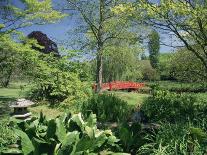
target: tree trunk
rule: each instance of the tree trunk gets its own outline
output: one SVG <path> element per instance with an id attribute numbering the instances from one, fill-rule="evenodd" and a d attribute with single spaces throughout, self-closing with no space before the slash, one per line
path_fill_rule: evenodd
<path id="1" fill-rule="evenodd" d="M 100 92 L 101 90 L 102 83 L 103 65 L 103 49 L 104 45 L 103 40 L 103 30 L 104 14 L 104 4 L 105 0 L 100 0 L 99 3 L 100 3 L 99 10 L 99 15 L 100 17 L 99 22 L 98 35 L 97 33 L 98 40 L 97 38 L 98 42 L 97 57 L 97 69 L 96 82 L 97 86 L 96 88 L 96 92 Z"/>
<path id="2" fill-rule="evenodd" d="M 99 47 L 97 55 L 97 71 L 96 75 L 97 73 L 96 77 L 96 81 L 97 87 L 96 88 L 96 92 L 100 92 L 101 91 L 102 81 L 103 66 L 103 58 L 102 51 L 102 47 Z"/>

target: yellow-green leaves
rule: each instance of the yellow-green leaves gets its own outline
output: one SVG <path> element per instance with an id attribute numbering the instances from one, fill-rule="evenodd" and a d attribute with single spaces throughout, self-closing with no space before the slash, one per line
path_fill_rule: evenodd
<path id="1" fill-rule="evenodd" d="M 62 18 L 66 16 L 66 14 L 62 14 L 61 12 L 57 11 L 52 8 L 52 1 L 50 0 L 45 0 L 41 1 L 35 0 L 25 0 L 26 10 L 22 13 L 25 13 L 25 19 L 30 21 L 35 20 L 39 21 L 40 22 L 55 22 L 57 20 Z"/>
<path id="2" fill-rule="evenodd" d="M 10 33 L 21 28 L 22 28 L 33 25 L 34 24 L 40 24 L 53 23 L 67 16 L 67 14 L 61 12 L 54 9 L 52 2 L 52 0 L 22 0 L 22 5 L 18 6 L 14 5 L 9 1 L 8 4 L 3 5 L 1 9 L 2 13 L 0 17 L 2 21 L 2 23 L 6 23 L 4 27 L 1 23 L 0 27 L 0 30 L 4 33 Z"/>
<path id="3" fill-rule="evenodd" d="M 131 14 L 134 10 L 135 12 L 135 7 L 130 3 L 126 4 L 121 4 L 117 6 L 116 6 L 113 8 L 110 9 L 116 14 L 126 13 L 126 11 L 129 15 L 133 15 Z"/>
<path id="4" fill-rule="evenodd" d="M 0 23 L 0 29 L 4 28 L 5 26 L 5 25 Z"/>

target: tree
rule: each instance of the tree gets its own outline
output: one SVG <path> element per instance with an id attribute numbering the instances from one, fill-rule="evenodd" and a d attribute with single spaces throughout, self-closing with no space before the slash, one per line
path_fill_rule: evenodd
<path id="1" fill-rule="evenodd" d="M 86 37 L 84 38 L 84 42 L 88 41 L 87 43 L 90 47 L 91 52 L 92 51 L 96 51 L 96 61 L 97 65 L 96 74 L 97 92 L 99 92 L 102 84 L 103 74 L 103 61 L 104 51 L 106 47 L 107 46 L 114 40 L 122 40 L 129 39 L 129 36 L 134 40 L 138 40 L 136 34 L 131 33 L 129 34 L 131 35 L 126 35 L 126 31 L 129 27 L 129 23 L 123 18 L 118 18 L 118 15 L 115 15 L 111 10 L 111 8 L 116 6 L 117 5 L 121 2 L 123 1 L 119 0 L 117 1 L 101 0 L 77 0 L 75 1 L 71 0 L 67 0 L 69 7 L 65 8 L 65 10 L 70 10 L 72 9 L 79 13 L 79 14 L 82 18 L 82 20 L 84 23 L 83 27 L 85 27 L 81 30 L 85 30 L 85 33 Z M 83 47 L 86 45 L 85 43 Z"/>
<path id="2" fill-rule="evenodd" d="M 21 7 L 14 6 L 12 1 L 6 0 L 0 0 L 0 53 L 1 83 L 4 87 L 8 86 L 10 79 L 12 75 L 16 69 L 24 69 L 20 67 L 23 66 L 27 68 L 24 62 L 27 59 L 25 56 L 29 56 L 31 54 L 25 52 L 29 52 L 33 53 L 31 47 L 35 44 L 33 41 L 29 41 L 22 36 L 22 33 L 19 32 L 18 29 L 35 24 L 41 24 L 50 23 L 54 22 L 59 19 L 65 17 L 65 14 L 62 14 L 52 8 L 52 4 L 51 0 L 37 1 L 39 0 L 29 0 L 21 1 L 21 0 L 17 1 L 22 3 Z M 22 40 L 25 44 L 21 44 Z M 37 47 L 39 46 L 34 45 Z"/>
<path id="3" fill-rule="evenodd" d="M 171 60 L 167 62 L 171 65 L 170 66 L 169 71 L 173 72 L 174 78 L 178 80 L 178 81 L 189 82 L 206 82 L 207 80 L 207 73 L 205 72 L 205 68 L 202 64 L 200 60 L 196 59 L 196 57 L 193 53 L 189 53 L 189 52 L 186 48 L 182 48 L 173 53 Z"/>
<path id="4" fill-rule="evenodd" d="M 34 24 L 38 24 L 53 23 L 58 20 L 66 16 L 66 14 L 63 14 L 53 9 L 51 0 L 46 0 L 42 1 L 36 0 L 23 0 L 25 1 L 19 0 L 14 1 L 19 3 L 23 5 L 20 7 L 15 6 L 12 2 L 13 1 L 5 0 L 0 0 L 0 20 L 1 18 L 0 25 L 0 34 L 6 33 L 10 33 L 21 28 L 22 28 L 33 25 Z"/>
<path id="5" fill-rule="evenodd" d="M 30 48 L 33 46 L 38 46 L 35 41 L 26 39 L 27 38 L 21 38 L 19 34 L 15 37 L 19 42 L 14 41 L 11 35 L 9 34 L 4 34 L 0 36 L 0 80 L 1 84 L 3 87 L 7 87 L 8 86 L 13 74 L 16 72 L 17 74 L 15 75 L 26 75 L 24 74 L 27 70 L 31 70 L 33 63 L 35 63 L 36 59 L 33 59 L 34 57 L 37 58 L 37 52 L 34 50 Z M 24 44 L 22 43 L 20 42 L 24 42 Z"/>
<path id="6" fill-rule="evenodd" d="M 142 50 L 141 49 L 139 44 L 137 45 L 130 45 L 130 42 L 124 41 L 120 41 L 119 43 L 112 45 L 105 48 L 104 56 L 103 61 L 104 59 L 103 66 L 104 66 L 103 71 L 103 79 L 105 82 L 109 82 L 119 80 L 128 80 L 135 81 L 140 78 L 141 74 L 140 70 L 138 63 L 139 54 L 140 54 Z"/>
<path id="7" fill-rule="evenodd" d="M 199 61 L 201 61 L 207 72 L 207 33 L 206 21 L 207 23 L 207 5 L 206 1 L 194 1 L 178 0 L 180 1 L 166 0 L 161 1 L 158 3 L 153 3 L 147 0 L 141 0 L 136 3 L 123 5 L 118 7 L 114 8 L 114 12 L 119 13 L 123 13 L 124 14 L 128 13 L 129 16 L 138 21 L 144 22 L 145 24 L 153 26 L 158 29 L 162 30 L 164 32 L 170 32 L 174 34 L 183 44 L 188 50 L 194 54 Z"/>
<path id="8" fill-rule="evenodd" d="M 160 43 L 160 39 L 159 35 L 157 31 L 153 30 L 149 36 L 148 49 L 149 47 L 149 57 L 151 65 L 154 69 L 158 69 L 159 67 L 159 57 Z"/>
<path id="9" fill-rule="evenodd" d="M 159 59 L 159 65 L 160 79 L 163 80 L 172 80 L 170 81 L 176 80 L 174 73 L 174 66 L 172 65 L 173 61 L 175 61 L 174 63 L 178 62 L 175 60 L 177 59 L 173 59 L 173 58 L 175 54 L 176 53 L 172 53 L 168 52 L 170 53 L 164 53 L 160 54 Z"/>

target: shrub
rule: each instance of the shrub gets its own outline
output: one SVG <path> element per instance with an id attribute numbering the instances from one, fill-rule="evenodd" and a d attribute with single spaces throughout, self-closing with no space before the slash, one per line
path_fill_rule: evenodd
<path id="1" fill-rule="evenodd" d="M 110 122 L 125 121 L 130 117 L 132 106 L 129 106 L 126 102 L 111 94 L 98 94 L 100 95 L 94 94 L 92 98 L 90 98 L 87 102 L 83 103 L 82 110 L 83 114 L 86 116 L 87 116 L 92 112 L 96 114 L 97 116 L 98 121 L 104 122 L 108 121 Z"/>
<path id="2" fill-rule="evenodd" d="M 167 90 L 173 92 L 180 93 L 185 92 L 189 92 L 190 94 L 190 92 L 194 93 L 205 92 L 203 93 L 207 92 L 207 83 L 203 82 L 205 83 L 185 83 L 169 81 L 159 81 L 155 83 L 147 83 L 146 86 L 152 87 L 153 85 L 158 84 L 159 84 L 160 89 Z"/>
<path id="3" fill-rule="evenodd" d="M 143 76 L 143 80 L 155 81 L 160 79 L 160 77 L 159 72 L 155 69 L 153 69 L 151 65 L 149 60 L 142 60 L 141 62 L 140 60 L 140 65 L 142 74 Z"/>
<path id="4" fill-rule="evenodd" d="M 16 143 L 18 138 L 17 137 L 11 128 L 9 127 L 8 126 L 9 121 L 5 119 L 4 119 L 0 121 L 0 153 L 1 151 L 6 149 L 8 145 L 14 144 Z"/>
<path id="5" fill-rule="evenodd" d="M 206 142 L 207 134 L 201 129 L 193 126 L 189 123 L 184 123 L 186 124 L 180 123 L 176 124 L 172 124 L 166 123 L 168 124 L 161 124 L 161 126 L 157 133 L 152 134 L 147 136 L 147 140 L 149 141 L 150 139 L 150 142 L 146 144 L 139 148 L 138 153 L 139 155 L 148 154 L 156 155 L 161 154 L 169 155 L 176 154 L 192 154 L 201 155 L 206 153 Z"/>
<path id="6" fill-rule="evenodd" d="M 203 118 L 205 117 L 205 113 L 207 110 L 207 105 L 201 102 L 197 99 L 195 95 L 191 94 L 180 94 L 172 93 L 168 91 L 159 90 L 157 91 L 155 90 L 152 96 L 145 100 L 142 106 L 142 109 L 147 116 L 148 116 L 151 121 L 162 121 L 175 122 L 180 121 L 193 120 L 197 118 Z"/>
<path id="7" fill-rule="evenodd" d="M 127 152 L 132 154 L 136 154 L 137 149 L 142 145 L 143 145 L 145 141 L 144 138 L 145 133 L 144 132 L 141 127 L 141 124 L 137 123 L 132 123 L 134 124 L 130 125 L 127 123 L 123 123 L 119 125 L 117 130 L 115 132 L 117 136 L 120 140 L 120 145 L 124 150 L 124 152 Z"/>
<path id="8" fill-rule="evenodd" d="M 31 90 L 28 94 L 29 97 L 35 100 L 47 100 L 51 102 L 52 103 L 58 103 L 62 102 L 65 100 L 67 100 L 63 103 L 73 103 L 77 101 L 75 100 L 81 100 L 87 98 L 87 97 L 92 90 L 88 89 L 92 87 L 86 82 L 81 81 L 81 77 L 83 80 L 84 76 L 85 75 L 81 75 L 81 71 L 82 69 L 77 66 L 77 62 L 74 62 L 70 61 L 68 57 L 66 56 L 59 58 L 55 57 L 51 54 L 49 55 L 41 55 L 41 57 L 35 59 L 38 59 L 36 63 L 31 71 L 28 71 L 28 75 L 32 78 L 33 86 Z"/>

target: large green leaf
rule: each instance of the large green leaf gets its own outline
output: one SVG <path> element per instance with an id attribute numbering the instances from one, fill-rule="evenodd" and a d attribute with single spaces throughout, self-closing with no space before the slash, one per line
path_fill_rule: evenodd
<path id="1" fill-rule="evenodd" d="M 56 143 L 54 139 L 50 139 L 50 141 L 45 141 L 44 139 L 40 139 L 33 137 L 32 141 L 35 147 L 34 155 L 47 155 L 54 154 L 54 151 L 57 143 Z"/>
<path id="2" fill-rule="evenodd" d="M 87 151 L 93 152 L 94 150 L 101 149 L 101 146 L 106 142 L 107 138 L 105 134 L 101 134 L 100 136 L 95 138 L 96 137 L 92 138 L 88 137 L 89 136 L 82 137 L 82 139 L 78 142 L 77 147 L 77 151 L 84 151 L 89 150 Z"/>
<path id="3" fill-rule="evenodd" d="M 81 127 L 84 126 L 85 123 L 82 118 L 81 113 L 79 113 L 74 115 L 73 115 L 71 119 L 75 122 Z"/>
<path id="4" fill-rule="evenodd" d="M 56 130 L 55 134 L 58 138 L 58 140 L 62 143 L 64 139 L 66 136 L 66 130 L 64 125 L 62 121 L 58 118 L 57 117 L 55 121 L 56 123 Z"/>
<path id="5" fill-rule="evenodd" d="M 32 143 L 27 135 L 27 134 L 20 130 L 16 129 L 14 129 L 14 132 L 21 138 L 21 142 L 22 150 L 24 154 L 24 155 L 28 155 L 32 153 L 34 151 L 34 147 Z"/>
<path id="6" fill-rule="evenodd" d="M 97 119 L 95 114 L 91 113 L 87 119 L 86 122 L 87 120 L 87 126 L 92 127 L 96 127 Z"/>
<path id="7" fill-rule="evenodd" d="M 53 138 L 56 132 L 56 123 L 54 119 L 53 119 L 48 122 L 47 135 L 48 140 L 49 138 Z"/>
<path id="8" fill-rule="evenodd" d="M 63 141 L 61 149 L 58 151 L 58 155 L 72 154 L 76 152 L 76 146 L 79 140 L 80 140 L 79 137 L 80 133 L 76 131 L 72 131 L 74 132 L 68 132 L 66 136 Z"/>

